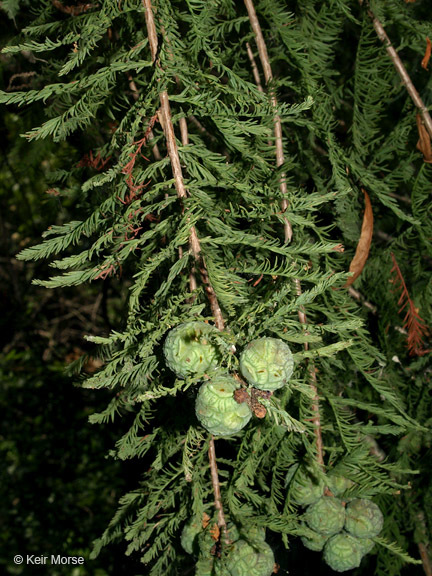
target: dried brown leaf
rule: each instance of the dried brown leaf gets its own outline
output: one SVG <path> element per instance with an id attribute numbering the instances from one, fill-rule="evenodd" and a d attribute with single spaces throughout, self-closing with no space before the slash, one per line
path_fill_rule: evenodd
<path id="1" fill-rule="evenodd" d="M 219 527 L 216 523 L 212 525 L 210 529 L 210 533 L 213 540 L 218 541 L 220 537 L 220 529 Z"/>
<path id="2" fill-rule="evenodd" d="M 432 156 L 431 139 L 429 134 L 423 122 L 421 115 L 417 113 L 416 118 L 417 127 L 419 134 L 419 139 L 417 143 L 416 148 L 422 153 L 424 158 L 424 162 L 428 163 L 432 163 Z"/>
<path id="3" fill-rule="evenodd" d="M 423 356 L 431 352 L 432 350 L 424 348 L 424 339 L 430 340 L 430 330 L 421 317 L 418 309 L 410 296 L 403 276 L 399 266 L 393 253 L 391 253 L 393 264 L 390 274 L 394 275 L 390 282 L 395 286 L 396 290 L 400 290 L 401 294 L 398 301 L 399 313 L 405 310 L 404 324 L 403 328 L 407 333 L 407 346 L 410 356 Z"/>
<path id="4" fill-rule="evenodd" d="M 205 530 L 209 524 L 211 519 L 209 515 L 208 514 L 204 512 L 203 514 L 202 525 L 203 529 Z"/>
<path id="5" fill-rule="evenodd" d="M 421 65 L 424 69 L 428 70 L 427 65 L 428 67 L 429 60 L 431 56 L 432 48 L 431 40 L 427 37 L 426 40 L 426 47 L 425 54 L 422 60 Z"/>
<path id="6" fill-rule="evenodd" d="M 346 282 L 345 287 L 349 286 L 358 278 L 362 271 L 368 258 L 373 232 L 373 212 L 369 196 L 366 191 L 362 188 L 365 198 L 365 209 L 360 237 L 354 257 L 348 270 L 354 274 Z"/>

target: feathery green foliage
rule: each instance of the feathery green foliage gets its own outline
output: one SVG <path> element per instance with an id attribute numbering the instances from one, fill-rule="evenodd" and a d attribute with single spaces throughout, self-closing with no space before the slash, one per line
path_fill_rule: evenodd
<path id="1" fill-rule="evenodd" d="M 416 515 L 430 502 L 431 486 L 419 486 L 416 497 L 408 489 L 429 446 L 430 372 L 427 355 L 409 362 L 398 327 L 397 296 L 389 287 L 392 251 L 402 261 L 412 296 L 427 323 L 432 324 L 430 169 L 416 149 L 415 110 L 373 28 L 366 9 L 353 0 L 286 2 L 262 0 L 256 5 L 275 79 L 263 92 L 255 85 L 246 45 L 249 41 L 258 60 L 246 8 L 231 0 L 154 0 L 158 43 L 157 62 L 152 63 L 143 3 L 102 1 L 74 15 L 59 13 L 55 5 L 43 2 L 33 7 L 34 19 L 22 32 L 19 40 L 2 51 L 8 58 L 26 51 L 37 56 L 37 73 L 29 90 L 1 92 L 0 102 L 16 107 L 44 105 L 45 120 L 24 135 L 26 139 L 79 140 L 84 156 L 72 159 L 68 171 L 56 175 L 60 198 L 70 193 L 69 182 L 81 182 L 75 194 L 83 220 L 53 224 L 38 245 L 23 250 L 17 257 L 24 260 L 47 259 L 60 274 L 34 282 L 51 289 L 120 277 L 129 295 L 123 323 L 105 337 L 87 336 L 103 349 L 104 367 L 81 383 L 85 388 L 108 388 L 114 397 L 105 411 L 91 416 L 91 423 L 105 423 L 123 416 L 131 424 L 111 454 L 118 459 L 143 458 L 147 465 L 140 487 L 124 496 L 107 530 L 95 544 L 94 555 L 112 542 L 127 540 L 127 554 L 138 552 L 150 576 L 179 574 L 194 562 L 179 545 L 182 528 L 191 515 L 212 514 L 213 486 L 207 459 L 209 437 L 195 419 L 194 406 L 199 378 L 176 379 L 164 362 L 163 346 L 168 330 L 188 320 L 215 322 L 206 294 L 211 286 L 227 325 L 216 337 L 222 356 L 220 371 L 239 373 L 238 355 L 250 340 L 268 335 L 290 343 L 296 366 L 290 386 L 256 402 L 267 409 L 264 419 L 255 416 L 243 430 L 216 445 L 223 506 L 229 519 L 239 526 L 257 524 L 270 530 L 272 545 L 301 546 L 302 512 L 291 499 L 284 482 L 289 466 L 316 461 L 320 455 L 316 440 L 316 399 L 311 383 L 316 376 L 325 468 L 351 479 L 350 497 L 381 497 L 386 526 L 400 527 L 378 539 L 376 575 L 399 574 L 404 562 L 413 562 L 404 520 L 397 516 L 402 499 Z M 402 57 L 412 64 L 422 53 L 425 35 L 432 37 L 431 22 L 423 20 L 423 6 L 404 5 L 400 0 L 376 0 L 370 4 L 389 29 Z M 379 307 L 378 331 L 371 334 L 369 319 L 344 286 L 361 227 L 363 188 L 368 190 L 380 233 L 357 287 Z M 160 93 L 167 90 L 187 197 L 178 199 L 164 127 L 160 122 Z M 272 94 L 276 94 L 283 135 L 284 163 L 276 168 Z M 192 226 L 200 242 L 200 260 L 195 262 L 189 242 Z M 420 438 L 420 447 L 409 456 L 402 448 L 403 438 Z M 430 83 L 416 66 L 412 76 L 426 96 Z M 282 213 L 280 179 L 286 180 L 288 208 Z M 383 462 L 370 451 L 377 442 L 389 454 Z M 290 222 L 294 235 L 289 243 L 284 240 L 284 219 Z M 188 140 L 180 137 L 180 124 L 187 124 Z M 189 283 L 191 272 L 199 285 L 194 291 Z M 298 318 L 305 311 L 307 323 Z"/>

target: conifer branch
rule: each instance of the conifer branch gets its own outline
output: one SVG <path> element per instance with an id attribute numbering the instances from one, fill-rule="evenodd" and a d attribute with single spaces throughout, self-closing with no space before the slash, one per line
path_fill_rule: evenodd
<path id="1" fill-rule="evenodd" d="M 181 117 L 179 121 L 182 144 L 184 146 L 185 146 L 189 144 L 189 139 L 188 134 L 187 123 L 185 117 Z"/>
<path id="2" fill-rule="evenodd" d="M 159 115 L 166 139 L 168 153 L 170 160 L 174 178 L 175 187 L 179 198 L 185 198 L 187 195 L 183 177 L 173 125 L 171 117 L 171 112 L 167 90 L 163 90 L 159 95 L 161 106 Z M 194 257 L 199 251 L 199 250 L 194 252 Z"/>
<path id="3" fill-rule="evenodd" d="M 180 125 L 181 138 L 183 146 L 189 145 L 189 139 L 186 119 L 182 116 L 179 121 Z M 195 273 L 195 266 L 192 266 L 189 276 L 189 282 L 190 292 L 192 293 L 196 290 L 197 286 L 196 278 Z M 192 296 L 189 302 L 191 303 L 195 300 L 195 296 Z M 196 245 L 195 249 L 199 248 Z"/>
<path id="4" fill-rule="evenodd" d="M 266 45 L 255 9 L 254 5 L 252 0 L 244 0 L 248 13 L 252 29 L 255 35 L 260 60 L 263 68 L 265 81 L 267 86 L 273 81 L 273 76 Z M 271 88 L 270 96 L 272 105 L 275 113 L 273 118 L 274 124 L 274 131 L 276 151 L 276 162 L 278 167 L 284 164 L 284 157 L 282 135 L 282 129 L 280 117 L 277 111 L 278 104 L 275 92 L 273 88 Z M 287 189 L 285 177 L 285 173 L 281 173 L 280 188 L 282 196 L 281 207 L 283 213 L 288 209 L 287 193 Z M 284 221 L 284 227 L 285 243 L 290 242 L 293 234 L 291 224 L 285 216 Z"/>
<path id="5" fill-rule="evenodd" d="M 217 139 L 214 135 L 209 132 L 194 115 L 190 115 L 192 116 L 189 116 L 189 120 L 196 126 L 200 133 L 206 136 L 214 143 Z"/>
<path id="6" fill-rule="evenodd" d="M 177 194 L 180 199 L 187 197 L 183 177 L 171 115 L 168 93 L 165 89 L 159 95 L 161 105 L 159 116 L 167 144 L 167 148 L 172 168 Z M 215 321 L 216 327 L 220 330 L 224 330 L 224 321 L 215 292 L 208 279 L 208 275 L 204 260 L 201 254 L 200 242 L 194 226 L 191 226 L 189 240 L 190 249 L 195 260 L 199 266 L 206 292 Z M 218 515 L 218 525 L 222 533 L 225 543 L 229 544 L 226 520 L 223 509 L 217 466 L 213 434 L 210 439 L 208 454 L 215 504 Z M 151 0 L 143 0 L 146 11 L 146 22 L 152 58 L 155 63 L 158 44 L 152 9 Z M 182 133 L 182 139 L 187 138 L 187 128 L 183 124 Z"/>
<path id="7" fill-rule="evenodd" d="M 372 304 L 371 302 L 367 301 L 363 295 L 357 290 L 350 286 L 348 289 L 348 293 L 354 298 L 359 301 L 364 307 L 369 309 L 373 314 L 377 314 L 377 307 Z"/>
<path id="8" fill-rule="evenodd" d="M 128 76 L 129 86 L 131 90 L 134 100 L 137 101 L 139 97 L 139 91 L 131 75 L 129 74 Z M 156 143 L 154 143 L 152 147 L 152 152 L 156 160 L 158 161 L 162 159 L 162 156 Z M 154 135 L 152 130 L 150 130 L 149 133 L 149 139 L 150 141 L 154 140 Z"/>
<path id="9" fill-rule="evenodd" d="M 178 199 L 186 198 L 187 194 L 182 172 L 171 114 L 168 92 L 164 89 L 159 95 L 161 106 L 159 113 L 159 119 L 163 129 L 167 145 L 168 154 L 170 158 Z M 223 330 L 225 325 L 220 307 L 214 290 L 209 281 L 208 275 L 205 263 L 201 253 L 200 243 L 194 226 L 190 228 L 189 246 L 192 254 L 200 269 L 202 280 L 205 285 L 206 294 L 215 320 L 215 325 L 219 330 Z M 146 10 L 146 23 L 153 62 L 155 62 L 158 44 L 151 3 L 151 0 L 143 0 Z"/>
<path id="10" fill-rule="evenodd" d="M 418 544 L 418 547 L 421 559 L 423 564 L 423 568 L 426 576 L 432 576 L 432 564 L 430 559 L 428 550 L 427 546 L 423 543 L 422 542 Z"/>
<path id="11" fill-rule="evenodd" d="M 273 76 L 267 49 L 265 42 L 252 0 L 245 0 L 245 4 L 248 12 L 251 25 L 254 32 L 260 59 L 263 68 L 266 86 L 273 80 Z M 317 456 L 317 460 L 320 466 L 324 469 L 324 450 L 323 445 L 319 403 L 319 398 L 317 387 L 316 371 L 312 363 L 309 369 L 310 373 L 310 384 L 313 394 L 312 404 L 314 431 L 316 439 Z M 274 129 L 276 149 L 277 166 L 281 166 L 284 162 L 281 121 L 277 111 L 277 99 L 273 89 L 270 94 L 272 105 L 275 111 L 274 122 Z M 284 227 L 285 243 L 290 242 L 292 237 L 292 228 L 290 222 L 285 217 L 284 222 Z M 285 179 L 285 174 L 281 174 L 280 187 L 283 196 L 287 196 L 287 189 Z M 307 323 L 306 315 L 303 309 L 299 309 L 298 313 L 299 321 L 303 324 Z M 300 296 L 302 292 L 300 281 L 296 278 L 295 285 L 297 295 Z M 250 57 L 254 74 L 258 74 L 258 82 L 259 76 L 256 64 L 254 69 L 254 63 L 253 54 L 248 56 Z M 287 198 L 283 198 L 281 205 L 283 212 L 288 208 Z M 304 346 L 305 351 L 309 350 L 309 345 L 305 341 Z M 248 55 L 250 48 L 248 45 Z"/>
<path id="12" fill-rule="evenodd" d="M 415 519 L 416 523 L 418 523 L 418 527 L 422 537 L 422 541 L 418 543 L 418 547 L 420 555 L 421 560 L 423 565 L 423 569 L 426 576 L 432 576 L 432 565 L 429 553 L 428 530 L 425 515 L 423 510 L 421 510 L 416 514 Z"/>
<path id="13" fill-rule="evenodd" d="M 432 139 L 432 119 L 427 108 L 414 85 L 405 67 L 393 46 L 382 24 L 373 12 L 368 6 L 367 12 L 372 21 L 375 30 L 379 38 L 384 45 L 395 67 L 413 102 L 420 112 L 429 135 Z M 360 0 L 360 4 L 363 4 L 363 0 Z"/>
<path id="14" fill-rule="evenodd" d="M 156 28 L 154 20 L 152 5 L 151 0 L 142 0 L 145 11 L 145 17 L 148 36 L 150 48 L 151 55 L 153 63 L 155 63 L 158 47 L 158 41 Z"/>
<path id="15" fill-rule="evenodd" d="M 316 371 L 312 362 L 309 367 L 310 379 L 309 385 L 313 393 L 312 405 L 311 406 L 313 414 L 312 421 L 314 425 L 314 429 L 317 453 L 317 461 L 323 470 L 325 466 L 324 461 L 324 450 L 322 436 L 322 430 L 320 414 L 319 399 L 317 384 Z M 304 311 L 301 307 L 298 311 L 298 315 L 300 323 L 307 324 L 307 318 Z M 301 285 L 299 280 L 295 279 L 294 284 L 295 282 L 296 293 L 298 297 L 302 294 Z M 305 351 L 309 350 L 309 343 L 305 341 L 304 346 Z"/>
<path id="16" fill-rule="evenodd" d="M 221 493 L 216 458 L 214 436 L 211 434 L 208 453 L 214 497 L 214 501 L 218 516 L 218 526 L 221 530 L 225 544 L 229 544 L 229 539 L 227 529 L 227 525 L 222 503 Z"/>
<path id="17" fill-rule="evenodd" d="M 262 87 L 262 86 L 259 73 L 255 59 L 251 48 L 249 42 L 246 42 L 246 46 L 249 59 L 251 63 L 252 71 L 254 78 L 256 84 L 259 91 L 263 93 L 264 91 Z"/>

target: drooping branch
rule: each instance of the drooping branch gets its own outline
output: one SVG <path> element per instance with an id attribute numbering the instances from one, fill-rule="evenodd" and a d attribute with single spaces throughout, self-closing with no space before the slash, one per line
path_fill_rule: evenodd
<path id="1" fill-rule="evenodd" d="M 182 172 L 175 135 L 171 115 L 168 93 L 164 89 L 159 96 L 161 105 L 159 117 L 164 131 L 167 147 L 174 178 L 175 187 L 179 198 L 185 198 L 187 195 Z"/>
<path id="2" fill-rule="evenodd" d="M 354 298 L 360 302 L 363 306 L 372 312 L 372 314 L 377 314 L 377 307 L 370 302 L 366 300 L 366 298 L 357 290 L 350 286 L 348 289 L 348 293 Z"/>
<path id="3" fill-rule="evenodd" d="M 173 173 L 175 186 L 178 198 L 183 200 L 187 195 L 172 120 L 168 94 L 166 90 L 162 90 L 159 95 L 161 105 L 159 117 L 164 133 Z M 208 275 L 204 260 L 201 253 L 201 247 L 195 227 L 191 225 L 189 236 L 189 247 L 195 261 L 199 267 L 206 292 L 215 321 L 218 330 L 224 330 L 224 322 L 221 310 L 215 292 L 208 279 Z M 218 515 L 218 525 L 221 531 L 225 543 L 229 545 L 229 540 L 226 521 L 224 514 L 217 467 L 214 438 L 211 434 L 208 453 L 215 505 Z M 152 8 L 150 0 L 143 0 L 148 35 L 152 59 L 155 64 L 156 59 L 158 43 Z M 188 140 L 187 130 L 183 125 L 182 132 L 182 138 Z"/>
<path id="4" fill-rule="evenodd" d="M 375 30 L 379 38 L 385 46 L 387 52 L 392 61 L 414 104 L 419 110 L 428 134 L 432 139 L 432 119 L 423 101 L 413 83 L 407 71 L 398 54 L 392 44 L 382 24 L 370 8 L 368 7 L 367 12 L 372 21 Z M 362 4 L 364 0 L 360 0 L 360 4 Z"/>
<path id="5" fill-rule="evenodd" d="M 168 96 L 166 92 L 161 94 L 161 108 L 162 114 L 161 123 L 163 127 L 175 180 L 175 185 L 178 197 L 183 198 L 187 196 L 182 173 L 175 136 L 170 113 Z M 204 259 L 201 253 L 201 245 L 195 227 L 191 225 L 189 239 L 189 247 L 192 255 L 200 271 L 201 277 L 214 319 L 216 327 L 220 330 L 224 329 L 225 325 L 221 309 L 215 292 L 209 280 L 207 269 Z"/>
<path id="6" fill-rule="evenodd" d="M 222 500 L 216 458 L 214 436 L 211 434 L 208 453 L 212 483 L 216 510 L 218 515 L 218 525 L 222 532 L 223 537 L 226 544 L 229 544 L 229 539 L 227 529 L 227 524 L 222 504 Z"/>
<path id="7" fill-rule="evenodd" d="M 273 76 L 266 45 L 255 9 L 254 5 L 252 0 L 244 0 L 248 13 L 252 29 L 255 35 L 260 60 L 263 68 L 265 81 L 266 85 L 272 84 Z M 277 109 L 277 100 L 275 92 L 272 88 L 270 94 L 271 101 L 274 111 L 274 132 L 276 152 L 276 161 L 278 168 L 284 164 L 284 158 L 281 121 Z M 282 212 L 286 211 L 288 207 L 286 177 L 285 173 L 281 173 L 280 188 L 282 196 L 281 206 Z M 292 237 L 292 228 L 290 223 L 287 218 L 284 218 L 284 225 L 285 243 L 291 242 Z"/>
<path id="8" fill-rule="evenodd" d="M 432 564 L 429 556 L 428 547 L 423 543 L 419 543 L 418 546 L 419 551 L 423 566 L 424 571 L 426 576 L 432 576 Z"/>
<path id="9" fill-rule="evenodd" d="M 322 436 L 322 432 L 317 384 L 316 371 L 313 363 L 309 363 L 310 385 L 313 393 L 312 406 L 314 430 L 316 442 L 317 456 L 317 460 L 320 466 L 324 469 L 324 452 Z M 273 76 L 266 45 L 252 0 L 245 0 L 245 4 L 248 11 L 251 26 L 254 31 L 260 59 L 264 72 L 265 81 L 267 85 L 273 80 Z M 271 97 L 272 105 L 275 110 L 274 123 L 274 128 L 276 147 L 277 166 L 284 164 L 284 159 L 282 133 L 280 118 L 277 112 L 277 100 L 273 91 Z M 285 243 L 290 242 L 292 237 L 292 230 L 290 222 L 285 218 L 284 230 L 285 232 Z M 259 74 L 252 53 L 247 45 L 249 57 L 251 61 L 254 76 L 259 88 Z M 301 307 L 298 311 L 298 315 L 300 323 L 307 324 L 307 318 L 304 309 Z M 287 192 L 285 179 L 285 175 L 282 174 L 280 185 L 281 193 L 286 196 Z M 302 293 L 300 280 L 296 279 L 295 284 L 296 293 L 299 297 Z M 285 197 L 282 202 L 282 210 L 285 211 L 289 205 Z M 305 351 L 309 350 L 309 345 L 305 341 L 304 346 Z"/>
<path id="10" fill-rule="evenodd" d="M 253 53 L 251 48 L 249 42 L 247 42 L 246 45 L 248 56 L 251 63 L 252 71 L 254 78 L 256 84 L 258 89 L 260 92 L 264 92 L 261 82 L 259 73 Z"/>
<path id="11" fill-rule="evenodd" d="M 215 136 L 208 131 L 194 115 L 189 115 L 189 120 L 194 124 L 201 134 L 206 136 L 207 137 L 213 142 L 217 140 Z"/>
<path id="12" fill-rule="evenodd" d="M 180 126 L 182 145 L 185 146 L 189 144 L 189 139 L 186 119 L 182 116 L 180 119 Z M 196 271 L 195 266 L 192 266 L 189 276 L 189 284 L 190 292 L 192 293 L 197 289 L 196 274 L 195 276 Z M 199 244 L 196 246 L 196 234 L 192 235 L 192 233 L 190 238 L 191 248 L 194 252 L 195 256 L 195 261 L 199 254 Z M 190 303 L 193 303 L 195 299 L 195 296 L 191 296 Z M 194 242 L 192 246 L 192 241 Z"/>
<path id="13" fill-rule="evenodd" d="M 157 53 L 158 45 L 158 41 L 156 28 L 154 20 L 153 10 L 151 0 L 142 0 L 145 11 L 145 17 L 147 32 L 150 48 L 151 55 L 153 63 L 155 62 Z"/>
<path id="14" fill-rule="evenodd" d="M 167 149 L 171 164 L 174 178 L 174 182 L 178 197 L 182 199 L 186 197 L 187 193 L 184 181 L 172 119 L 169 98 L 167 91 L 163 89 L 159 96 L 161 105 L 159 113 L 159 119 L 163 129 L 167 145 Z M 195 227 L 191 225 L 189 240 L 189 248 L 199 268 L 212 313 L 215 319 L 215 324 L 219 330 L 223 330 L 225 325 L 220 307 L 215 292 L 209 281 L 207 270 L 204 259 L 201 253 L 201 248 L 199 239 L 197 235 Z M 155 57 L 157 52 L 157 38 L 151 6 L 150 0 L 144 0 L 146 7 L 146 23 L 149 22 L 153 30 L 154 36 L 150 42 L 153 61 L 155 61 Z M 148 32 L 150 37 L 150 29 Z"/>

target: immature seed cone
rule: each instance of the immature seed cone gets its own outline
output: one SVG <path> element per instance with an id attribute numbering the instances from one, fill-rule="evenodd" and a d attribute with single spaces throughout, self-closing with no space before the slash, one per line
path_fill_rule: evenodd
<path id="1" fill-rule="evenodd" d="M 195 408 L 197 417 L 201 424 L 205 428 L 212 434 L 216 436 L 228 436 L 241 430 L 250 420 L 252 413 L 249 407 L 246 403 L 238 404 L 234 398 L 234 392 L 237 387 L 237 383 L 235 379 L 228 375 L 220 375 L 202 384 L 197 395 Z"/>
<path id="2" fill-rule="evenodd" d="M 244 540 L 239 540 L 232 545 L 226 559 L 225 564 L 230 576 L 272 576 L 275 561 L 273 552 L 270 546 L 265 541 L 257 542 L 252 546 Z"/>
<path id="3" fill-rule="evenodd" d="M 334 496 L 338 496 L 343 493 L 347 490 L 354 485 L 354 482 L 342 476 L 336 475 L 328 475 L 328 486 Z"/>
<path id="4" fill-rule="evenodd" d="M 375 544 L 373 540 L 368 538 L 357 538 L 357 543 L 359 547 L 362 554 L 362 557 L 368 554 L 374 548 Z"/>
<path id="5" fill-rule="evenodd" d="M 269 337 L 265 337 L 251 341 L 242 353 L 240 357 L 240 368 L 243 375 L 248 382 L 253 386 L 261 390 L 272 391 L 279 389 L 286 385 L 292 374 L 294 365 L 293 356 L 290 349 L 286 343 L 281 340 Z"/>
<path id="6" fill-rule="evenodd" d="M 265 542 L 266 532 L 265 528 L 259 526 L 253 525 L 251 526 L 245 526 L 247 527 L 242 526 L 240 529 L 241 533 L 246 541 L 253 544 L 258 543 Z"/>
<path id="7" fill-rule="evenodd" d="M 304 518 L 309 527 L 313 530 L 325 536 L 331 536 L 339 532 L 343 529 L 345 521 L 345 507 L 339 499 L 333 497 L 325 496 L 315 503 L 309 506 L 304 515 Z"/>
<path id="8" fill-rule="evenodd" d="M 297 504 L 301 506 L 307 506 L 319 500 L 323 495 L 325 486 L 323 480 L 314 474 L 312 470 L 306 469 L 303 466 L 293 465 L 288 470 L 285 482 L 285 486 L 288 488 L 291 499 Z"/>
<path id="9" fill-rule="evenodd" d="M 183 378 L 190 376 L 199 375 L 204 373 L 210 369 L 216 368 L 219 355 L 217 348 L 209 341 L 208 336 L 211 332 L 216 332 L 216 328 L 203 322 L 196 321 L 180 324 L 169 332 L 164 345 L 164 353 L 167 365 L 178 377 Z"/>
<path id="10" fill-rule="evenodd" d="M 187 553 L 192 554 L 198 551 L 197 540 L 197 536 L 203 531 L 202 524 L 198 519 L 191 518 L 185 525 L 182 531 L 181 536 L 181 544 L 183 548 Z"/>
<path id="11" fill-rule="evenodd" d="M 321 551 L 328 540 L 330 536 L 326 536 L 314 531 L 311 536 L 302 536 L 301 539 L 302 542 L 305 547 L 313 551 Z"/>
<path id="12" fill-rule="evenodd" d="M 349 533 L 358 538 L 372 538 L 376 536 L 381 532 L 383 525 L 383 516 L 381 511 L 375 503 L 367 499 L 355 499 L 347 505 L 346 512 L 346 521 L 345 528 Z"/>
<path id="13" fill-rule="evenodd" d="M 333 536 L 329 539 L 324 548 L 324 560 L 334 571 L 343 572 L 355 568 L 359 566 L 362 558 L 362 552 L 357 539 L 346 533 L 341 533 Z"/>
<path id="14" fill-rule="evenodd" d="M 222 565 L 221 561 L 216 557 L 211 556 L 200 558 L 197 562 L 195 566 L 195 576 L 231 576 L 228 572 Z"/>

